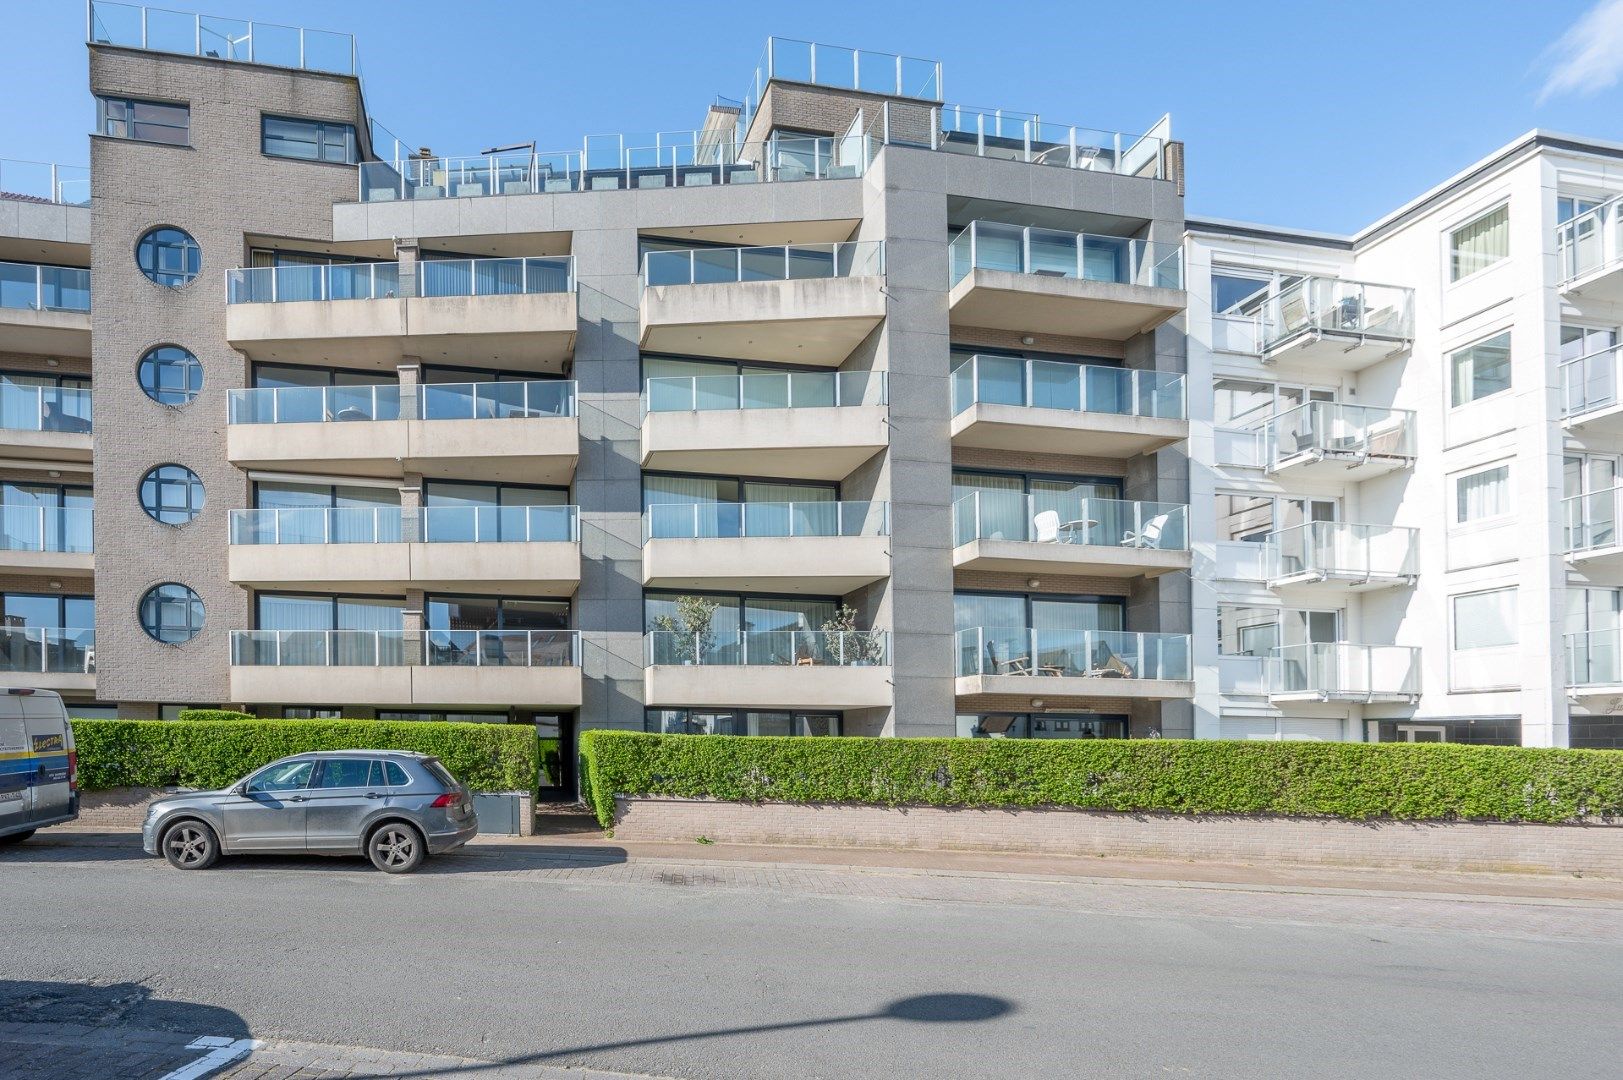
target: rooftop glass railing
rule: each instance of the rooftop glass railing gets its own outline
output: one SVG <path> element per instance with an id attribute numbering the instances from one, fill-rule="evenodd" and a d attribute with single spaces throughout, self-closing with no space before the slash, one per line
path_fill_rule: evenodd
<path id="1" fill-rule="evenodd" d="M 746 282 L 836 278 L 879 275 L 884 273 L 884 246 L 882 240 L 838 243 L 755 247 L 726 247 L 649 251 L 643 256 L 643 287 L 696 284 L 724 284 Z"/>
<path id="2" fill-rule="evenodd" d="M 1565 498 L 1563 502 L 1565 553 L 1577 554 L 1615 547 L 1620 544 L 1618 525 L 1620 513 L 1623 509 L 1623 484 Z"/>
<path id="3" fill-rule="evenodd" d="M 400 420 L 404 413 L 425 420 L 571 417 L 575 415 L 577 383 L 566 380 L 517 380 L 475 383 L 429 383 L 406 387 L 394 384 L 244 388 L 229 391 L 229 424 L 262 424 Z"/>
<path id="4" fill-rule="evenodd" d="M 1615 196 L 1555 227 L 1554 241 L 1558 262 L 1558 281 L 1564 284 L 1614 265 L 1623 257 L 1623 196 Z"/>
<path id="5" fill-rule="evenodd" d="M 89 269 L 8 262 L 0 262 L 0 308 L 40 311 L 60 311 L 86 313 L 90 310 L 90 273 Z"/>
<path id="6" fill-rule="evenodd" d="M 1362 336 L 1400 342 L 1414 339 L 1413 289 L 1330 278 L 1310 277 L 1300 280 L 1264 300 L 1255 315 L 1258 325 L 1257 338 L 1264 353 L 1306 334 L 1325 333 Z"/>
<path id="7" fill-rule="evenodd" d="M 189 13 L 107 0 L 90 0 L 88 38 L 91 43 L 345 75 L 360 75 L 355 40 L 348 34 L 230 18 Z"/>
<path id="8" fill-rule="evenodd" d="M 329 667 L 428 666 L 578 667 L 580 654 L 578 630 L 433 630 L 423 631 L 385 630 L 240 630 L 231 632 L 231 661 L 234 666 L 306 666 Z"/>
<path id="9" fill-rule="evenodd" d="M 751 631 L 725 630 L 692 631 L 656 630 L 645 634 L 646 662 L 651 666 L 678 665 L 727 666 L 883 666 L 889 663 L 889 633 L 882 630 L 842 631 L 796 630 Z"/>
<path id="10" fill-rule="evenodd" d="M 0 551 L 87 554 L 93 552 L 93 510 L 88 507 L 55 507 L 24 505 L 0 505 Z"/>
<path id="11" fill-rule="evenodd" d="M 1369 699 L 1415 697 L 1419 695 L 1421 687 L 1420 649 L 1412 647 L 1391 645 L 1366 645 L 1337 642 L 1333 643 L 1307 643 L 1277 647 L 1267 660 L 1268 690 L 1271 695 L 1290 696 L 1313 696 L 1325 699 Z"/>
<path id="12" fill-rule="evenodd" d="M 889 536 L 889 503 L 883 502 L 827 501 L 798 502 L 690 503 L 652 504 L 644 512 L 644 540 L 672 539 L 828 537 Z"/>
<path id="13" fill-rule="evenodd" d="M 88 206 L 91 198 L 89 168 L 82 166 L 69 166 L 52 163 L 0 158 L 0 198 L 15 197 L 67 205 Z"/>
<path id="14" fill-rule="evenodd" d="M 974 220 L 949 242 L 950 283 L 955 285 L 974 269 L 1176 289 L 1183 288 L 1182 245 Z"/>
<path id="15" fill-rule="evenodd" d="M 85 434 L 92 432 L 92 392 L 89 388 L 15 383 L 0 377 L 0 429 Z"/>
<path id="16" fill-rule="evenodd" d="M 1192 680 L 1190 635 L 1078 629 L 1002 628 L 975 627 L 956 632 L 958 676 L 993 675 L 1119 679 Z"/>
<path id="17" fill-rule="evenodd" d="M 3 627 L 0 631 L 0 671 L 11 673 L 67 674 L 95 674 L 95 629 L 80 628 Z"/>
<path id="18" fill-rule="evenodd" d="M 951 372 L 954 416 L 977 404 L 1001 405 L 1182 420 L 1186 418 L 1185 383 L 1183 374 L 982 354 L 977 354 L 961 361 Z"/>
<path id="19" fill-rule="evenodd" d="M 1562 394 L 1563 416 L 1568 421 L 1580 421 L 1591 414 L 1613 408 L 1623 402 L 1620 391 L 1623 386 L 1623 344 L 1562 361 L 1559 368 Z"/>
<path id="20" fill-rule="evenodd" d="M 1262 456 L 1268 467 L 1276 468 L 1299 459 L 1328 457 L 1407 461 L 1415 457 L 1416 428 L 1413 411 L 1315 400 L 1273 416 L 1255 428 L 1262 442 Z"/>
<path id="21" fill-rule="evenodd" d="M 935 150 L 1062 168 L 1163 179 L 1165 138 L 1155 134 L 1134 134 L 1043 120 L 1038 115 L 1008 110 L 948 104 L 931 107 L 922 124 L 916 107 L 887 101 L 880 112 L 883 141 L 922 146 Z"/>
<path id="22" fill-rule="evenodd" d="M 649 413 L 845 407 L 886 404 L 886 373 L 881 371 L 763 372 L 735 375 L 656 377 L 645 380 L 644 409 Z"/>
<path id="23" fill-rule="evenodd" d="M 1607 687 L 1623 685 L 1623 630 L 1613 628 L 1565 635 L 1566 685 L 1570 687 L 1602 686 Z"/>
<path id="24" fill-rule="evenodd" d="M 227 304 L 386 299 L 407 295 L 403 290 L 399 263 L 355 263 L 239 268 L 227 271 Z M 574 290 L 573 256 L 547 257 L 464 259 L 426 259 L 417 263 L 415 285 L 410 295 L 427 298 L 564 293 Z"/>
<path id="25" fill-rule="evenodd" d="M 1411 528 L 1324 521 L 1306 523 L 1270 533 L 1264 546 L 1264 574 L 1269 581 L 1352 579 L 1371 581 L 1412 578 L 1418 574 L 1418 530 Z"/>
<path id="26" fill-rule="evenodd" d="M 961 545 L 978 540 L 1001 540 L 1033 543 L 1182 551 L 1188 549 L 1188 507 L 1182 504 L 1130 501 L 1091 497 L 1070 492 L 1033 495 L 988 490 L 971 492 L 953 502 L 954 544 Z"/>

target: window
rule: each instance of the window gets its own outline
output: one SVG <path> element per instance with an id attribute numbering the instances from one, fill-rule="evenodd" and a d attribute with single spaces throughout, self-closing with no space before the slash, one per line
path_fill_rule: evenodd
<path id="1" fill-rule="evenodd" d="M 355 126 L 351 124 L 314 120 L 280 117 L 265 115 L 262 120 L 262 151 L 266 156 L 354 165 L 358 161 Z"/>
<path id="2" fill-rule="evenodd" d="M 284 706 L 281 711 L 282 719 L 343 719 L 343 710 L 339 708 L 313 707 L 302 706 Z"/>
<path id="3" fill-rule="evenodd" d="M 142 598 L 139 608 L 141 624 L 148 635 L 157 641 L 169 644 L 176 644 L 188 641 L 202 631 L 205 618 L 204 606 L 199 596 L 187 586 L 176 583 L 165 583 L 152 588 Z"/>
<path id="4" fill-rule="evenodd" d="M 1212 306 L 1214 313 L 1221 314 L 1239 313 L 1250 314 L 1255 311 L 1272 283 L 1272 275 L 1258 275 L 1244 271 L 1219 269 L 1214 267 L 1211 274 Z"/>
<path id="5" fill-rule="evenodd" d="M 1511 384 L 1510 349 L 1510 331 L 1507 330 L 1486 340 L 1451 353 L 1452 383 L 1451 405 L 1457 407 L 1477 401 L 1509 389 Z"/>
<path id="6" fill-rule="evenodd" d="M 1280 643 L 1281 609 L 1223 605 L 1218 608 L 1219 654 L 1258 657 L 1269 657 Z"/>
<path id="7" fill-rule="evenodd" d="M 198 396 L 203 384 L 203 369 L 196 357 L 186 349 L 173 345 L 163 345 L 151 350 L 142 357 L 137 371 L 140 385 L 149 398 L 163 405 L 180 406 L 188 404 Z"/>
<path id="8" fill-rule="evenodd" d="M 383 761 L 383 767 L 388 786 L 396 788 L 410 786 L 411 781 L 402 766 L 392 761 Z"/>
<path id="9" fill-rule="evenodd" d="M 1458 651 L 1515 646 L 1518 642 L 1517 615 L 1517 591 L 1515 586 L 1491 591 L 1462 595 L 1453 598 L 1453 648 Z"/>
<path id="10" fill-rule="evenodd" d="M 110 137 L 189 146 L 189 106 L 113 97 L 98 97 L 97 130 L 99 134 Z"/>
<path id="11" fill-rule="evenodd" d="M 1508 206 L 1501 206 L 1452 231 L 1450 235 L 1450 281 L 1458 281 L 1509 257 Z"/>
<path id="12" fill-rule="evenodd" d="M 1510 466 L 1506 464 L 1455 476 L 1455 524 L 1465 524 L 1506 516 L 1510 513 Z"/>
<path id="13" fill-rule="evenodd" d="M 839 736 L 842 732 L 842 715 L 838 713 L 810 713 L 734 710 L 647 709 L 645 713 L 645 730 L 654 733 L 685 734 L 803 736 Z"/>
<path id="14" fill-rule="evenodd" d="M 329 759 L 324 761 L 316 787 L 323 789 L 368 787 L 370 776 L 379 763 L 369 759 Z"/>
<path id="15" fill-rule="evenodd" d="M 205 495 L 203 483 L 192 470 L 177 464 L 165 464 L 150 470 L 141 481 L 140 494 L 142 506 L 153 519 L 165 524 L 178 525 L 189 522 L 199 515 L 204 507 Z"/>
<path id="16" fill-rule="evenodd" d="M 139 239 L 136 250 L 137 263 L 144 274 L 154 283 L 171 288 L 183 286 L 197 277 L 200 272 L 200 249 L 196 242 L 188 233 L 173 227 L 163 226 L 148 231 Z"/>
<path id="17" fill-rule="evenodd" d="M 294 791 L 305 789 L 309 784 L 314 766 L 313 761 L 295 761 L 279 763 L 268 767 L 251 778 L 245 787 L 249 793 Z"/>

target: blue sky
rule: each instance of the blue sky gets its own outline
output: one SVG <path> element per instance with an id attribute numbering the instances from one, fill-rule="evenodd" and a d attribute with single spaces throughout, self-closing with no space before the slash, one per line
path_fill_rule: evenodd
<path id="1" fill-rule="evenodd" d="M 696 127 L 713 95 L 740 96 L 769 33 L 942 60 L 948 101 L 1040 113 L 1045 120 L 1120 130 L 1143 130 L 1168 110 L 1187 149 L 1188 214 L 1339 231 L 1360 227 L 1534 126 L 1623 141 L 1623 0 L 1481 0 L 1264 3 L 1088 0 L 1041 4 L 1002 0 L 984 4 L 827 0 L 791 4 L 496 0 L 207 0 L 203 12 L 351 32 L 357 35 L 370 108 L 391 129 L 442 154 L 474 153 L 487 146 L 535 139 L 545 150 L 578 146 L 582 134 Z M 0 157 L 84 163 L 94 110 L 85 86 L 84 7 L 78 0 L 0 0 L 7 16 L 0 58 L 9 95 L 12 106 L 0 111 Z"/>

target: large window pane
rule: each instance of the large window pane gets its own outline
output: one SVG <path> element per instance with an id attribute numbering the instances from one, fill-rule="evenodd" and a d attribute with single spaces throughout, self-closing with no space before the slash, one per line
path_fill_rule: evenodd
<path id="1" fill-rule="evenodd" d="M 1457 596 L 1453 600 L 1454 618 L 1453 639 L 1454 649 L 1461 651 L 1517 645 L 1519 638 L 1517 624 L 1517 590 L 1512 587 L 1493 591 Z"/>

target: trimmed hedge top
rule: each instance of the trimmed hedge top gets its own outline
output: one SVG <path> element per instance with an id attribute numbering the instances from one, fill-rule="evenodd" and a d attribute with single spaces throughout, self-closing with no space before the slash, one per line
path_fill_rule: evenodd
<path id="1" fill-rule="evenodd" d="M 129 786 L 215 789 L 230 785 L 261 766 L 285 756 L 314 750 L 393 749 L 434 755 L 470 790 L 488 792 L 534 791 L 537 782 L 538 750 L 534 726 L 520 725 L 352 720 L 270 720 L 244 719 L 175 721 L 74 719 L 73 724 L 82 788 L 92 790 Z"/>
<path id="2" fill-rule="evenodd" d="M 1623 752 L 1486 746 L 1190 740 L 1082 740 L 1064 741 L 823 737 L 684 736 L 593 729 L 580 736 L 590 800 L 603 827 L 613 827 L 615 795 L 709 798 L 725 801 L 983 807 L 1060 807 L 1120 811 L 1417 820 L 1487 820 L 1555 823 L 1623 819 Z"/>

